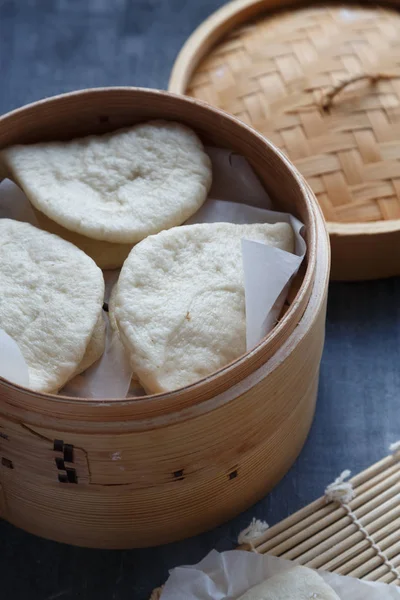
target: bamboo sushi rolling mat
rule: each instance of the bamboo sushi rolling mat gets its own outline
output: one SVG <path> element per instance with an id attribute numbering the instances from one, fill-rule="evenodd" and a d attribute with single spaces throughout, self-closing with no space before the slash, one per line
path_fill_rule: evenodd
<path id="1" fill-rule="evenodd" d="M 344 505 L 337 501 L 328 501 L 325 495 L 272 527 L 249 544 L 242 545 L 238 549 L 246 549 L 260 553 L 281 557 L 312 568 L 329 571 L 369 581 L 376 581 L 400 585 L 400 581 L 394 572 L 400 568 L 400 451 L 399 444 L 395 444 L 394 452 L 390 455 L 349 480 L 355 492 L 353 500 Z M 149 600 L 158 600 L 162 592 L 162 588 L 157 588 Z M 378 554 L 383 554 L 390 565 L 384 563 L 384 558 Z"/>
<path id="2" fill-rule="evenodd" d="M 365 531 L 384 554 L 395 568 L 400 566 L 400 454 L 397 452 L 376 463 L 350 480 L 355 492 L 355 497 L 348 504 L 357 521 L 350 515 L 348 510 L 338 502 L 327 502 L 326 496 L 322 497 L 268 530 L 251 544 L 253 551 L 281 557 L 309 567 L 333 572 L 366 580 L 400 584 L 396 576 L 383 561 L 369 539 L 366 539 Z"/>

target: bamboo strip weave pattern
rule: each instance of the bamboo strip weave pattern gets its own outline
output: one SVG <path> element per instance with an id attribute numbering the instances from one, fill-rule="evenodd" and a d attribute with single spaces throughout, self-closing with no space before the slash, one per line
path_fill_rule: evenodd
<path id="1" fill-rule="evenodd" d="M 310 8 L 260 17 L 237 28 L 210 51 L 194 72 L 187 93 L 226 110 L 262 132 L 284 151 L 306 178 L 318 199 L 327 221 L 345 223 L 369 223 L 400 218 L 400 28 L 400 14 L 381 8 L 355 8 L 351 6 L 311 7 Z M 330 102 L 329 110 L 325 110 L 325 99 L 338 85 L 341 90 Z M 351 79 L 358 80 L 351 85 L 340 85 Z"/>

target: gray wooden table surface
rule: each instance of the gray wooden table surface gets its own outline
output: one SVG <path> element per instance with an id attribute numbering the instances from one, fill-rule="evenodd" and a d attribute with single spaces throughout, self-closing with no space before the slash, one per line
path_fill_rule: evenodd
<path id="1" fill-rule="evenodd" d="M 388 444 L 400 437 L 400 279 L 368 283 L 330 285 L 326 345 L 322 365 L 318 407 L 312 430 L 303 452 L 290 472 L 269 496 L 235 520 L 199 537 L 165 547 L 130 551 L 96 551 L 69 547 L 33 537 L 0 521 L 0 599 L 55 600 L 146 600 L 153 587 L 164 581 L 170 567 L 196 562 L 215 546 L 219 551 L 232 548 L 239 532 L 254 515 L 273 524 L 319 496 L 328 483 L 347 467 L 355 472 L 366 467 L 386 454 Z M 0 0 L 0 114 L 42 97 L 81 88 L 115 85 L 133 85 L 166 88 L 169 73 L 178 50 L 191 32 L 201 21 L 222 4 L 221 0 Z"/>

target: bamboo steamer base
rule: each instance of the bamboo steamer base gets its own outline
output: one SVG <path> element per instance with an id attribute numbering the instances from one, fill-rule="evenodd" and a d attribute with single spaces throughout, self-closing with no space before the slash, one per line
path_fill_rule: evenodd
<path id="1" fill-rule="evenodd" d="M 72 93 L 35 103 L 0 118 L 0 148 L 17 143 L 25 143 L 101 133 L 153 118 L 178 120 L 194 128 L 206 143 L 225 147 L 246 156 L 278 207 L 301 218 L 306 226 L 307 253 L 303 269 L 289 295 L 286 310 L 269 336 L 250 352 L 199 382 L 177 391 L 140 398 L 97 400 L 36 393 L 0 379 L 0 517 L 34 534 L 70 544 L 101 548 L 129 548 L 162 544 L 194 535 L 232 518 L 267 493 L 289 469 L 305 441 L 313 416 L 317 393 L 319 367 L 323 346 L 329 267 L 329 243 L 322 215 L 312 193 L 288 160 L 261 135 L 229 115 L 200 102 L 162 92 L 129 88 L 109 88 Z"/>
<path id="2" fill-rule="evenodd" d="M 32 533 L 72 545 L 106 548 L 125 548 L 157 545 L 192 536 L 214 527 L 238 514 L 265 495 L 279 480 L 298 455 L 310 428 L 314 412 L 317 384 L 317 375 L 297 407 L 282 426 L 276 429 L 275 438 L 259 443 L 253 448 L 227 460 L 223 456 L 215 462 L 214 473 L 208 475 L 206 480 L 199 474 L 189 472 L 177 478 L 172 471 L 168 482 L 155 488 L 142 488 L 137 484 L 127 484 L 120 487 L 117 494 L 114 486 L 105 484 L 89 484 L 89 476 L 83 488 L 82 469 L 79 469 L 80 486 L 79 495 L 72 489 L 60 488 L 55 476 L 53 485 L 39 486 L 37 477 L 25 477 L 23 481 L 17 480 L 15 474 L 7 472 L 3 475 L 3 488 L 6 492 L 6 509 L 3 517 L 12 523 Z M 71 436 L 67 438 L 88 447 L 88 440 L 83 436 Z M 59 433 L 41 429 L 39 434 L 53 437 Z M 179 531 L 177 531 L 176 506 L 180 506 Z M 134 441 L 129 437 L 125 442 L 127 446 Z M 10 425 L 5 420 L 3 424 L 7 431 Z M 224 483 L 231 479 L 230 490 Z M 285 453 L 284 462 L 278 455 Z M 253 483 L 256 475 L 259 482 Z"/>
<path id="3" fill-rule="evenodd" d="M 348 3 L 303 8 L 301 0 L 237 0 L 224 6 L 203 23 L 186 42 L 174 66 L 169 85 L 170 90 L 204 100 L 229 112 L 256 128 L 282 149 L 307 179 L 322 207 L 331 237 L 332 261 L 331 278 L 338 280 L 359 280 L 400 275 L 400 84 L 400 47 L 398 43 L 400 16 L 396 11 L 368 6 L 356 8 Z M 327 95 L 339 84 L 361 74 L 380 74 L 391 76 L 373 85 L 363 80 L 338 92 L 327 111 L 323 108 Z M 282 12 L 288 5 L 290 12 Z"/>
<path id="4" fill-rule="evenodd" d="M 399 586 L 400 582 L 383 562 L 370 543 L 350 520 L 344 508 L 336 503 L 327 503 L 326 497 L 322 497 L 270 528 L 261 536 L 250 543 L 237 548 L 243 550 L 248 550 L 292 560 L 299 564 L 313 568 L 370 581 L 392 584 Z M 400 467 L 399 454 L 384 458 L 350 480 L 356 493 L 356 497 L 349 505 L 395 568 L 400 569 Z M 152 593 L 151 600 L 160 599 L 162 589 L 159 588 Z"/>

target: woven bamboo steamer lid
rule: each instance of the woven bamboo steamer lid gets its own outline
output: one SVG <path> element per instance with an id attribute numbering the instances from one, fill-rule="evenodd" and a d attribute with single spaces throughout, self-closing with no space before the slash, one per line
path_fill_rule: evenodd
<path id="1" fill-rule="evenodd" d="M 186 42 L 173 68 L 169 86 L 170 91 L 187 94 L 206 101 L 233 114 L 265 135 L 281 148 L 305 176 L 318 199 L 327 222 L 332 248 L 332 279 L 341 280 L 371 279 L 400 275 L 400 15 L 389 7 L 343 5 L 299 7 L 283 10 L 289 3 L 275 0 L 237 0 L 224 6 L 201 25 Z"/>

